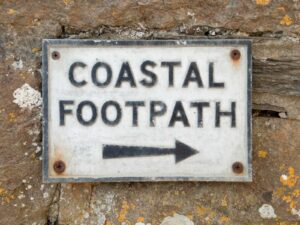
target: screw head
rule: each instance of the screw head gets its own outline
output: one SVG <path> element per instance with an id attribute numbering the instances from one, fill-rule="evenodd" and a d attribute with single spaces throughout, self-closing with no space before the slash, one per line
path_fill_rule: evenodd
<path id="1" fill-rule="evenodd" d="M 236 162 L 232 164 L 232 168 L 233 172 L 239 174 L 243 173 L 244 169 L 244 167 L 242 163 L 240 162 Z"/>
<path id="2" fill-rule="evenodd" d="M 230 55 L 233 61 L 234 59 L 235 61 L 240 59 L 241 54 L 239 50 L 235 49 L 231 51 Z"/>
<path id="3" fill-rule="evenodd" d="M 57 60 L 60 58 L 60 53 L 57 51 L 53 51 L 52 54 L 52 59 Z"/>
<path id="4" fill-rule="evenodd" d="M 59 174 L 64 172 L 66 167 L 64 162 L 60 160 L 56 161 L 55 162 L 53 165 L 53 168 L 56 173 L 60 173 Z"/>

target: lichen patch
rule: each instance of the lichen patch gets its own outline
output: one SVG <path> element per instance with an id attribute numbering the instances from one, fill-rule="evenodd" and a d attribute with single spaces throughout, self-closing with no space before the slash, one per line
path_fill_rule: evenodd
<path id="1" fill-rule="evenodd" d="M 261 217 L 265 219 L 272 219 L 277 217 L 276 213 L 275 215 L 275 211 L 274 209 L 271 205 L 267 204 L 263 204 L 259 209 L 260 210 L 258 210 Z"/>
<path id="2" fill-rule="evenodd" d="M 38 91 L 32 88 L 29 84 L 25 83 L 23 86 L 17 89 L 13 92 L 13 96 L 14 98 L 13 103 L 17 104 L 20 108 L 27 108 L 31 110 L 32 109 L 35 107 L 37 107 L 41 106 L 42 102 L 41 93 Z"/>
<path id="3" fill-rule="evenodd" d="M 293 19 L 287 15 L 286 15 L 281 19 L 280 24 L 283 25 L 289 26 L 293 24 Z"/>
<path id="4" fill-rule="evenodd" d="M 256 4 L 259 5 L 266 5 L 270 4 L 271 0 L 256 0 Z"/>
<path id="5" fill-rule="evenodd" d="M 194 225 L 194 223 L 187 217 L 182 215 L 176 214 L 175 213 L 173 217 L 166 217 L 162 222 L 160 225 Z"/>
<path id="6" fill-rule="evenodd" d="M 12 67 L 16 70 L 19 70 L 23 68 L 23 61 L 21 60 L 17 60 L 19 61 L 15 61 L 12 63 Z"/>

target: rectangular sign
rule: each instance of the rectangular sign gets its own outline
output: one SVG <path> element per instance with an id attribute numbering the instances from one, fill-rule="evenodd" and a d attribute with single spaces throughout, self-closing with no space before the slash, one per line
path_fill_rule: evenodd
<path id="1" fill-rule="evenodd" d="M 176 181 L 180 180 L 207 181 L 252 181 L 251 158 L 251 40 L 171 40 L 129 41 L 91 40 L 43 40 L 43 103 L 44 129 L 43 176 L 45 182 L 144 181 Z"/>

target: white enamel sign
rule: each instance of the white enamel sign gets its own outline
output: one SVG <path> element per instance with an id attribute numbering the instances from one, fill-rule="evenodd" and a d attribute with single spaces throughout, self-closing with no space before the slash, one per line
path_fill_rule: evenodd
<path id="1" fill-rule="evenodd" d="M 45 182 L 133 181 L 189 180 L 210 181 L 252 181 L 251 162 L 251 42 L 247 40 L 193 40 L 147 41 L 57 40 L 43 40 L 43 51 L 44 151 L 43 177 Z"/>

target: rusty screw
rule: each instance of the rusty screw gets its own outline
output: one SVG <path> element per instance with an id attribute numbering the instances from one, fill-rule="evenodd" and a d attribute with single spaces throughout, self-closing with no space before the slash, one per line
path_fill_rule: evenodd
<path id="1" fill-rule="evenodd" d="M 232 164 L 232 169 L 234 173 L 240 174 L 244 171 L 244 167 L 242 163 L 240 162 L 236 162 Z"/>
<path id="2" fill-rule="evenodd" d="M 64 172 L 66 167 L 64 162 L 60 160 L 56 161 L 53 165 L 53 168 L 56 173 L 60 173 L 59 174 Z"/>
<path id="3" fill-rule="evenodd" d="M 240 59 L 241 54 L 239 50 L 235 49 L 231 51 L 230 55 L 233 61 L 234 59 L 235 61 Z"/>
<path id="4" fill-rule="evenodd" d="M 52 57 L 54 60 L 58 60 L 60 57 L 60 53 L 57 51 L 53 51 L 52 53 Z"/>

